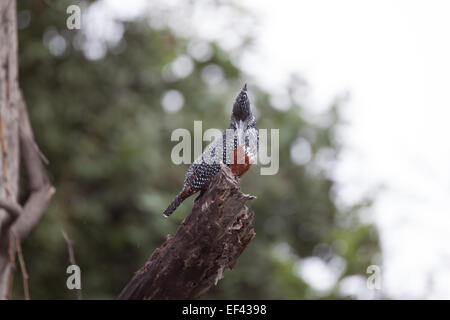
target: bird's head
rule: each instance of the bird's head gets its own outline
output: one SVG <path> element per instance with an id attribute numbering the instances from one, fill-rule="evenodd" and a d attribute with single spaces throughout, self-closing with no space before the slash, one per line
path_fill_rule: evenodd
<path id="1" fill-rule="evenodd" d="M 239 129 L 243 131 L 247 130 L 256 126 L 255 119 L 252 113 L 250 106 L 250 102 L 247 93 L 247 84 L 245 84 L 236 98 L 233 106 L 232 113 L 230 119 L 230 128 L 235 130 Z"/>
<path id="2" fill-rule="evenodd" d="M 255 118 L 252 113 L 250 106 L 250 102 L 247 93 L 247 84 L 245 84 L 236 98 L 233 107 L 232 113 L 230 119 L 230 129 L 234 130 L 237 136 L 239 144 L 244 144 L 245 139 L 247 130 L 252 128 L 256 128 Z"/>

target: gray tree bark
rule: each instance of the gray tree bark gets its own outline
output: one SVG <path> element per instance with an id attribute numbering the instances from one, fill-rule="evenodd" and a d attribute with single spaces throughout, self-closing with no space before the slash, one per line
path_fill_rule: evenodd
<path id="1" fill-rule="evenodd" d="M 15 265 L 15 253 L 18 245 L 29 233 L 37 223 L 45 210 L 54 190 L 49 181 L 42 163 L 45 159 L 34 141 L 34 137 L 29 121 L 25 103 L 19 87 L 18 76 L 18 40 L 16 14 L 16 0 L 1 0 L 0 5 L 0 299 L 6 299 L 10 298 Z M 30 195 L 26 202 L 23 206 L 18 203 L 19 179 L 19 168 L 21 164 L 25 167 L 29 182 Z"/>
<path id="2" fill-rule="evenodd" d="M 123 300 L 152 299 L 197 299 L 207 291 L 221 279 L 226 268 L 233 268 L 239 256 L 248 245 L 255 235 L 253 228 L 253 213 L 248 213 L 248 209 L 245 205 L 246 201 L 254 198 L 254 196 L 243 194 L 239 189 L 238 182 L 228 167 L 222 166 L 221 170 L 211 182 L 206 191 L 195 200 L 192 211 L 179 227 L 174 237 L 169 236 L 163 245 L 155 250 L 147 262 L 134 276 L 122 291 L 118 298 Z"/>

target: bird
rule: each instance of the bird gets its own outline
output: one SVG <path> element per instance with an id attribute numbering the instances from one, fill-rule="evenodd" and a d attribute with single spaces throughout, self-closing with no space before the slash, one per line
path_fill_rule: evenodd
<path id="1" fill-rule="evenodd" d="M 222 164 L 228 166 L 237 178 L 241 178 L 249 169 L 252 163 L 256 161 L 259 139 L 255 118 L 252 112 L 247 92 L 247 85 L 246 82 L 234 101 L 231 115 L 229 128 L 222 133 L 222 139 L 216 139 L 206 147 L 204 151 L 189 167 L 186 173 L 184 183 L 181 190 L 163 213 L 163 217 L 169 217 L 185 199 L 198 192 L 205 190 L 208 183 L 220 170 Z"/>

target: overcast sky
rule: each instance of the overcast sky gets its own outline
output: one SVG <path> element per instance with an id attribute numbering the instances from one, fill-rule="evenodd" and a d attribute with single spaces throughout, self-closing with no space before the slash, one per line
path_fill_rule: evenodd
<path id="1" fill-rule="evenodd" d="M 344 142 L 349 145 L 335 174 L 341 185 L 339 193 L 343 200 L 350 203 L 374 188 L 383 186 L 373 210 L 373 217 L 380 230 L 383 250 L 383 289 L 391 295 L 401 298 L 450 298 L 450 145 L 448 141 L 450 134 L 449 118 L 450 112 L 450 1 L 377 1 L 339 0 L 293 1 L 245 0 L 244 4 L 261 17 L 262 27 L 258 32 L 261 62 L 253 64 L 252 73 L 258 74 L 268 88 L 283 86 L 289 73 L 295 70 L 301 72 L 310 84 L 311 92 L 308 106 L 319 111 L 327 106 L 336 94 L 348 91 L 351 99 L 344 112 L 351 125 L 345 131 Z"/>

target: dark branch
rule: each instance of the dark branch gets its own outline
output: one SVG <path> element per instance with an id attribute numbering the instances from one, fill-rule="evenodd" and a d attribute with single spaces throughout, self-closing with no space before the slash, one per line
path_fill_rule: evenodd
<path id="1" fill-rule="evenodd" d="M 238 258 L 255 235 L 253 228 L 253 213 L 248 213 L 248 209 L 245 205 L 246 201 L 256 197 L 244 194 L 239 190 L 238 181 L 227 167 L 223 166 L 206 191 L 195 200 L 192 211 L 179 227 L 174 237 L 169 236 L 163 245 L 156 249 L 144 266 L 138 271 L 119 295 L 118 299 L 197 299 L 221 279 L 226 268 L 233 268 Z"/>

